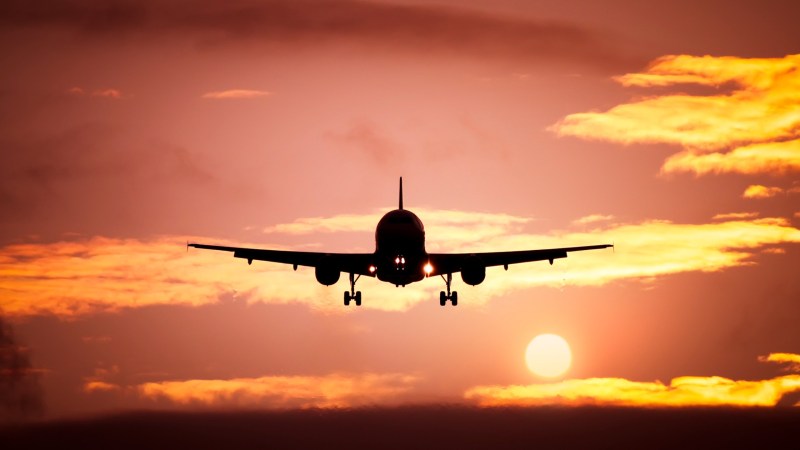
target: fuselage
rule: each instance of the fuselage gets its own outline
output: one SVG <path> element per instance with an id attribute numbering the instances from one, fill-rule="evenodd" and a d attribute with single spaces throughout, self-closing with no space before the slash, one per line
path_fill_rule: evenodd
<path id="1" fill-rule="evenodd" d="M 382 217 L 377 226 L 375 235 L 376 241 L 375 257 L 376 275 L 379 280 L 392 283 L 399 286 L 409 284 L 424 279 L 426 275 L 425 267 L 428 262 L 428 257 L 425 248 L 425 233 L 423 224 L 417 216 L 410 211 L 402 209 L 398 209 L 389 212 Z"/>

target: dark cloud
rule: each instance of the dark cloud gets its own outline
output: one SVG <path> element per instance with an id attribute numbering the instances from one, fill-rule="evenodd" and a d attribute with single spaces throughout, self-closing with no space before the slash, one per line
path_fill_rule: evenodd
<path id="1" fill-rule="evenodd" d="M 0 316 L 0 423 L 7 422 L 16 422 L 22 419 L 39 416 L 43 411 L 43 395 L 39 378 L 39 372 L 33 369 L 30 360 L 29 349 L 18 343 L 10 326 Z"/>
<path id="2" fill-rule="evenodd" d="M 222 44 L 226 42 L 243 40 L 314 47 L 335 43 L 399 51 L 410 51 L 416 55 L 449 53 L 457 55 L 506 58 L 520 58 L 524 61 L 541 59 L 573 61 L 604 67 L 616 66 L 627 61 L 614 50 L 611 35 L 571 24 L 497 15 L 475 10 L 436 6 L 380 3 L 352 0 L 318 0 L 213 2 L 208 0 L 196 2 L 154 2 L 79 0 L 31 2 L 19 1 L 4 2 L 0 9 L 0 23 L 5 27 L 28 28 L 61 28 L 84 36 L 109 38 L 138 34 L 188 34 L 204 44 Z"/>
<path id="3" fill-rule="evenodd" d="M 356 150 L 356 155 L 360 154 L 364 155 L 380 167 L 388 167 L 403 159 L 403 152 L 401 147 L 377 125 L 370 121 L 365 121 L 356 124 L 349 128 L 341 132 L 331 131 L 324 135 L 347 150 Z"/>
<path id="4" fill-rule="evenodd" d="M 217 178 L 196 153 L 184 147 L 159 140 L 140 137 L 117 126 L 104 123 L 92 122 L 73 126 L 61 131 L 0 138 L 0 146 L 6 150 L 0 154 L 0 209 L 9 212 L 0 228 L 0 238 L 34 232 L 53 226 L 61 230 L 85 232 L 81 227 L 94 219 L 104 223 L 129 220 L 131 205 L 158 207 L 160 201 L 185 188 L 212 188 L 218 184 Z M 35 231 L 31 230 L 30 223 L 37 223 Z"/>

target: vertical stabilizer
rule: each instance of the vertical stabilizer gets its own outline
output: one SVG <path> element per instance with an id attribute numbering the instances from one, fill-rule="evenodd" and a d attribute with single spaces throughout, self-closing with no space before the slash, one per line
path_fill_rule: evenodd
<path id="1" fill-rule="evenodd" d="M 399 210 L 403 210 L 403 184 L 402 177 L 400 177 L 399 188 Z"/>

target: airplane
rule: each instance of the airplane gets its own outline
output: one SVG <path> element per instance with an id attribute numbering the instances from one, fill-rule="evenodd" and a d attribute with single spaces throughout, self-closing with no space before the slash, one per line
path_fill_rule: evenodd
<path id="1" fill-rule="evenodd" d="M 569 252 L 602 249 L 614 246 L 610 244 L 516 251 L 473 253 L 428 253 L 425 248 L 425 233 L 423 224 L 417 216 L 403 207 L 403 184 L 400 176 L 399 208 L 386 213 L 378 222 L 375 233 L 375 251 L 371 253 L 332 253 L 289 251 L 221 246 L 187 242 L 187 247 L 232 252 L 234 257 L 246 259 L 249 265 L 255 260 L 291 264 L 296 271 L 299 266 L 314 267 L 317 282 L 329 286 L 337 283 L 342 272 L 349 274 L 350 290 L 344 292 L 344 305 L 348 306 L 352 300 L 359 307 L 362 299 L 361 291 L 355 291 L 355 285 L 361 276 L 375 277 L 379 280 L 403 287 L 430 277 L 441 276 L 446 286 L 446 291 L 440 291 L 440 305 L 445 306 L 449 300 L 454 307 L 458 304 L 457 291 L 451 291 L 452 274 L 460 272 L 463 282 L 473 286 L 481 284 L 485 279 L 487 267 L 502 266 L 507 270 L 510 264 L 548 260 L 552 266 L 555 259 L 566 258 Z"/>

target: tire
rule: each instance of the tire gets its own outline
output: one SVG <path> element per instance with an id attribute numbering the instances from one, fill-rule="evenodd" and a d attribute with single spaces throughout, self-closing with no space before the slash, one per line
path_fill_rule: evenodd
<path id="1" fill-rule="evenodd" d="M 440 306 L 444 306 L 446 305 L 447 299 L 444 291 L 440 291 Z"/>
<path id="2" fill-rule="evenodd" d="M 345 291 L 344 294 L 344 304 L 345 306 L 349 306 L 350 301 L 350 297 L 349 292 Z"/>
<path id="3" fill-rule="evenodd" d="M 453 306 L 457 306 L 458 302 L 458 296 L 456 291 L 453 291 L 451 297 L 451 302 Z"/>
<path id="4" fill-rule="evenodd" d="M 356 306 L 360 306 L 361 304 L 361 292 L 359 291 L 357 291 L 355 297 L 355 302 Z"/>

